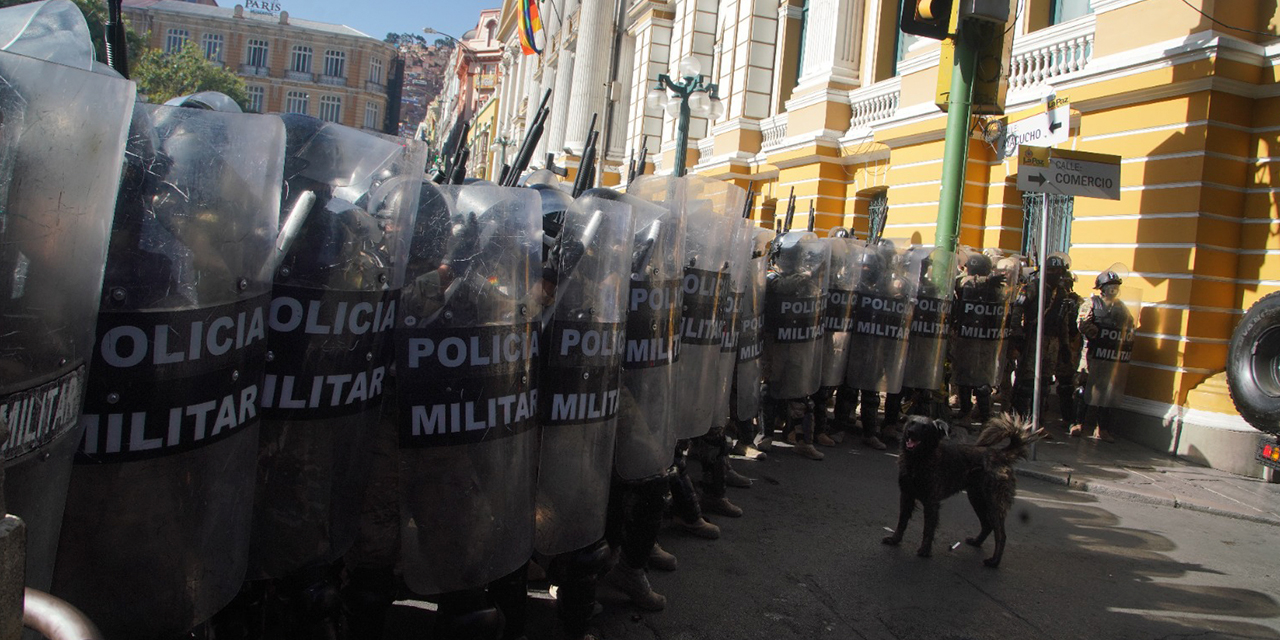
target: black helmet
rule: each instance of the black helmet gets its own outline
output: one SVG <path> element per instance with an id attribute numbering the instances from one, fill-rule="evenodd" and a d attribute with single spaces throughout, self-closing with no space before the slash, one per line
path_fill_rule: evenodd
<path id="1" fill-rule="evenodd" d="M 1104 286 L 1110 284 L 1118 285 L 1122 283 L 1121 277 L 1115 272 L 1111 270 L 1105 270 L 1098 275 L 1095 281 L 1095 285 L 1094 289 L 1100 289 Z"/>
<path id="2" fill-rule="evenodd" d="M 965 269 L 968 274 L 974 276 L 990 276 L 992 269 L 992 260 L 987 256 L 980 253 L 973 253 L 968 256 L 965 265 Z"/>
<path id="3" fill-rule="evenodd" d="M 1047 257 L 1045 263 L 1047 269 L 1067 269 L 1071 266 L 1069 256 L 1061 252 L 1052 252 Z"/>

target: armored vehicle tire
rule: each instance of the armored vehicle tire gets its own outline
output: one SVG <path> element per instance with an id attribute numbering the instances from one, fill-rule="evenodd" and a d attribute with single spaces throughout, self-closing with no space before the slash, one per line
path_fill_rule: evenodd
<path id="1" fill-rule="evenodd" d="M 1280 291 L 1261 298 L 1249 308 L 1234 331 L 1230 343 L 1226 372 L 1230 394 L 1237 411 L 1249 424 L 1262 431 L 1273 434 L 1280 433 Z"/>

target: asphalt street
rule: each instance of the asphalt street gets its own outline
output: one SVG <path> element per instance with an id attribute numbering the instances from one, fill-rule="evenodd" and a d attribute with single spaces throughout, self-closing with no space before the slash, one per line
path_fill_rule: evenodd
<path id="1" fill-rule="evenodd" d="M 963 495 L 944 502 L 933 558 L 916 558 L 922 518 L 917 511 L 901 547 L 888 547 L 879 542 L 897 519 L 896 456 L 847 445 L 826 451 L 826 461 L 811 462 L 777 446 L 767 461 L 734 460 L 735 468 L 756 480 L 752 489 L 730 489 L 730 498 L 747 512 L 741 519 L 711 517 L 724 530 L 722 539 L 708 542 L 667 527 L 659 541 L 680 560 L 673 573 L 650 572 L 654 589 L 669 598 L 666 611 L 646 614 L 627 606 L 616 592 L 602 586 L 603 611 L 593 620 L 598 638 L 637 640 L 832 638 L 906 639 L 1111 638 L 1280 638 L 1279 555 L 1275 553 L 1276 526 L 1084 492 L 1032 478 L 1020 477 L 1018 498 L 1008 527 L 1009 543 L 999 569 L 982 566 L 992 541 L 982 551 L 957 542 L 977 531 L 977 521 Z M 528 638 L 562 638 L 545 585 L 534 584 Z M 431 613 L 415 606 L 401 604 L 392 615 L 393 638 L 430 638 Z"/>

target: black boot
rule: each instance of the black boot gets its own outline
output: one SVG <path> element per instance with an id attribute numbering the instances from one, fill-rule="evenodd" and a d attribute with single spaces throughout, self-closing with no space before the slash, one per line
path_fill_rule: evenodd
<path id="1" fill-rule="evenodd" d="M 391 566 L 383 568 L 348 568 L 348 580 L 341 593 L 345 634 L 347 640 L 381 640 L 384 633 L 387 613 L 394 602 L 397 591 L 397 579 Z"/>
<path id="2" fill-rule="evenodd" d="M 471 590 L 441 594 L 438 598 L 438 606 L 435 625 L 435 637 L 441 640 L 500 640 L 504 624 L 503 613 L 490 602 L 482 588 Z"/>

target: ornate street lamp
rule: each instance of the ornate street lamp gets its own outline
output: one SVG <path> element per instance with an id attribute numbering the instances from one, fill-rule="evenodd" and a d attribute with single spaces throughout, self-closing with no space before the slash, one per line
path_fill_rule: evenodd
<path id="1" fill-rule="evenodd" d="M 691 115 L 715 119 L 724 113 L 724 107 L 718 95 L 718 85 L 704 81 L 699 61 L 690 55 L 679 61 L 677 71 L 680 81 L 673 81 L 668 74 L 660 74 L 656 85 L 646 96 L 646 106 L 650 109 L 665 108 L 668 114 L 677 118 L 677 141 L 674 174 L 678 178 L 685 174 L 689 124 Z"/>

